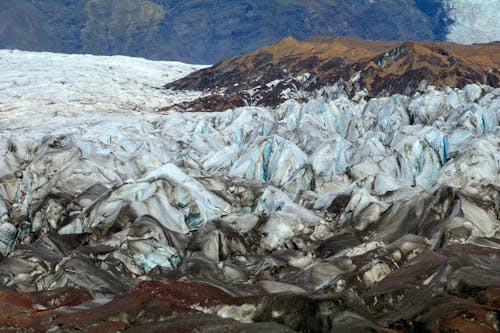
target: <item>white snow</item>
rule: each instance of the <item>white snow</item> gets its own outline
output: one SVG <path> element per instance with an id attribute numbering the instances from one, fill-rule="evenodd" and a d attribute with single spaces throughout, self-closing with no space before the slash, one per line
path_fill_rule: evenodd
<path id="1" fill-rule="evenodd" d="M 167 83 L 183 77 L 192 72 L 205 66 L 184 64 L 177 62 L 157 61 L 121 56 L 102 56 L 58 54 L 43 52 L 29 52 L 13 50 L 0 50 L 0 100 L 1 128 L 8 126 L 10 118 L 15 115 L 15 126 L 31 128 L 40 126 L 56 128 L 60 127 L 62 121 L 75 123 L 82 120 L 74 117 L 92 117 L 99 118 L 100 114 L 115 113 L 129 114 L 133 111 L 147 112 L 199 97 L 199 92 L 175 92 L 161 88 Z M 36 110 L 37 118 L 32 116 Z"/>
<path id="2" fill-rule="evenodd" d="M 449 29 L 447 36 L 448 41 L 465 44 L 484 43 L 495 41 L 500 41 L 500 0 L 445 0 L 445 6 L 447 15 L 453 22 Z"/>

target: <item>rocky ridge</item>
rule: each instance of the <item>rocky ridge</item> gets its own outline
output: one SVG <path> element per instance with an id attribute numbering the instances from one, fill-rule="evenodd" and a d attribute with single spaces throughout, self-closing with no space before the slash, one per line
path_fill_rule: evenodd
<path id="1" fill-rule="evenodd" d="M 468 46 L 449 43 L 427 43 L 411 41 L 404 42 L 390 41 L 372 41 L 349 37 L 317 37 L 307 42 L 300 42 L 290 37 L 272 45 L 242 56 L 227 60 L 205 69 L 198 71 L 166 86 L 171 89 L 209 91 L 210 95 L 193 102 L 179 105 L 179 109 L 200 111 L 205 110 L 225 110 L 229 108 L 250 105 L 275 106 L 289 98 L 314 98 L 323 95 L 344 93 L 351 97 L 362 98 L 400 94 L 411 96 L 418 91 L 425 88 L 422 83 L 440 87 L 454 87 L 461 88 L 470 83 L 483 84 L 498 88 L 500 84 L 500 63 L 496 55 L 500 50 L 500 43 L 482 44 Z"/>

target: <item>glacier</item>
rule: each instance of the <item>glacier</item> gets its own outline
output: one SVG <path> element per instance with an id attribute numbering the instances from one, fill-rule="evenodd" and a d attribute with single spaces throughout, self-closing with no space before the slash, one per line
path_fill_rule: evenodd
<path id="1" fill-rule="evenodd" d="M 470 84 L 463 89 L 428 87 L 414 95 L 354 100 L 342 95 L 334 98 L 321 95 L 303 104 L 291 99 L 274 108 L 244 107 L 218 112 L 157 112 L 163 107 L 201 96 L 199 92 L 164 90 L 161 85 L 202 67 L 121 57 L 75 56 L 0 50 L 0 206 L 0 253 L 5 257 L 0 263 L 0 285 L 28 292 L 74 286 L 86 289 L 99 298 L 122 292 L 138 281 L 175 273 L 177 277 L 210 283 L 237 295 L 288 290 L 301 294 L 332 287 L 336 292 L 349 289 L 351 273 L 364 289 L 376 286 L 395 270 L 425 251 L 455 244 L 491 244 L 500 234 L 500 89 Z M 336 250 L 328 250 L 338 237 L 347 237 Z M 273 273 L 282 267 L 288 267 L 282 275 Z M 68 239 L 84 246 L 65 245 Z"/>
<path id="2" fill-rule="evenodd" d="M 496 0 L 445 0 L 444 5 L 446 15 L 451 21 L 451 25 L 447 27 L 448 31 L 446 37 L 448 41 L 464 44 L 484 43 L 500 41 L 500 19 L 499 15 L 500 9 L 500 1 Z"/>

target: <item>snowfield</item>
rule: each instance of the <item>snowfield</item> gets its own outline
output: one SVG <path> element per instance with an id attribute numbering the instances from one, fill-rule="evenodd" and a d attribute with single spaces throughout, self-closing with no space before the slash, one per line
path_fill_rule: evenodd
<path id="1" fill-rule="evenodd" d="M 26 291 L 44 290 L 77 285 L 98 297 L 121 293 L 141 279 L 161 279 L 163 272 L 176 269 L 179 278 L 209 282 L 237 295 L 286 291 L 301 293 L 331 288 L 338 291 L 348 288 L 371 288 L 421 253 L 454 244 L 473 244 L 500 249 L 493 239 L 500 237 L 500 89 L 470 84 L 463 89 L 436 89 L 431 86 L 411 97 L 397 95 L 356 102 L 342 95 L 334 99 L 315 99 L 303 104 L 291 99 L 276 108 L 246 107 L 218 113 L 156 113 L 156 109 L 200 96 L 195 92 L 175 92 L 162 89 L 162 85 L 202 67 L 121 57 L 79 56 L 2 50 L 0 54 L 0 250 L 5 258 L 0 264 L 0 285 Z M 85 235 L 85 250 L 64 250 L 59 236 Z M 435 267 L 425 287 L 442 283 L 454 270 Z M 354 238 L 334 251 L 327 250 L 335 236 L 352 234 Z M 273 267 L 289 267 L 273 277 L 265 272 Z M 484 265 L 484 261 L 470 259 L 468 265 Z"/>
<path id="2" fill-rule="evenodd" d="M 447 39 L 452 42 L 464 44 L 485 43 L 496 41 L 500 41 L 500 0 L 445 0 L 445 6 L 448 18 L 452 20 L 452 24 L 448 28 Z"/>
<path id="3" fill-rule="evenodd" d="M 45 127 L 51 123 L 57 128 L 69 121 L 80 121 L 84 118 L 113 113 L 128 114 L 135 112 L 152 112 L 157 108 L 171 105 L 188 100 L 197 98 L 201 95 L 196 92 L 186 92 L 180 93 L 166 90 L 161 87 L 166 83 L 173 81 L 205 66 L 184 64 L 177 62 L 150 61 L 145 59 L 120 56 L 102 56 L 57 54 L 42 52 L 29 52 L 13 50 L 0 50 L 0 67 L 2 74 L 0 78 L 0 107 L 2 126 L 9 126 L 10 119 L 13 118 L 12 126 L 26 126 L 30 130 L 42 125 Z"/>

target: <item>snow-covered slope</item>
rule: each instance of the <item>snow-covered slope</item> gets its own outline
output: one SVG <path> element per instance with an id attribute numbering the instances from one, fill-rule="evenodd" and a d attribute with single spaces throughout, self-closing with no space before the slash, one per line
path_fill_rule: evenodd
<path id="1" fill-rule="evenodd" d="M 342 96 L 335 99 L 314 99 L 304 104 L 291 99 L 275 108 L 247 107 L 218 112 L 156 114 L 155 108 L 197 96 L 194 92 L 159 90 L 163 82 L 188 73 L 198 67 L 174 63 L 158 63 L 122 57 L 69 56 L 0 50 L 0 122 L 0 252 L 6 257 L 0 264 L 0 285 L 26 291 L 53 289 L 66 286 L 80 286 L 97 297 L 125 292 L 142 279 L 183 279 L 208 282 L 236 295 L 288 292 L 298 293 L 352 290 L 367 298 L 376 286 L 394 271 L 398 274 L 413 258 L 457 244 L 480 246 L 493 251 L 500 233 L 500 90 L 472 84 L 462 89 L 428 89 L 411 97 L 397 95 L 357 102 Z M 440 263 L 411 283 L 423 288 L 438 288 L 463 263 L 457 258 L 452 269 L 440 253 Z M 387 317 L 406 298 L 402 296 L 382 309 L 372 308 Z M 485 261 L 467 258 L 467 266 L 485 265 Z"/>
<path id="2" fill-rule="evenodd" d="M 500 0 L 445 0 L 445 7 L 447 14 L 452 23 L 448 28 L 447 40 L 454 42 L 464 44 L 485 43 L 495 41 L 500 41 Z"/>
<path id="3" fill-rule="evenodd" d="M 0 78 L 0 109 L 3 125 L 13 114 L 18 121 L 20 117 L 25 117 L 27 126 L 34 126 L 33 121 L 53 121 L 52 117 L 57 116 L 70 120 L 75 116 L 91 116 L 103 113 L 150 112 L 157 108 L 200 97 L 199 93 L 184 92 L 180 94 L 162 89 L 163 84 L 180 78 L 204 66 L 183 64 L 178 62 L 156 62 L 143 59 L 119 56 L 99 57 L 88 55 L 72 55 L 37 52 L 27 52 L 12 50 L 0 50 L 0 66 L 2 74 Z M 33 117 L 34 112 L 38 117 Z"/>

